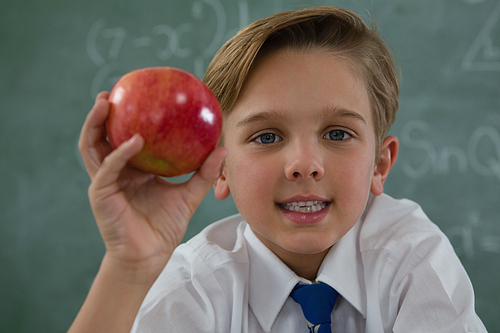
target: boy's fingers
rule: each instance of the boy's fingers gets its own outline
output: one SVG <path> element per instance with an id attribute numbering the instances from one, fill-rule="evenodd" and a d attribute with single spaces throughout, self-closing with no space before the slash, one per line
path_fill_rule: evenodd
<path id="1" fill-rule="evenodd" d="M 106 99 L 106 101 L 109 97 L 110 93 L 106 91 L 102 91 L 101 93 L 100 91 L 96 97 L 96 100 L 101 99 Z"/>
<path id="2" fill-rule="evenodd" d="M 216 147 L 207 158 L 201 167 L 186 184 L 188 192 L 190 197 L 185 200 L 194 206 L 192 207 L 197 207 L 219 176 L 220 174 L 222 164 L 228 153 L 227 149 L 223 147 Z"/>
<path id="3" fill-rule="evenodd" d="M 96 173 L 92 185 L 97 189 L 106 187 L 117 181 L 121 172 L 131 158 L 141 151 L 144 145 L 144 139 L 139 134 L 135 134 L 132 138 L 122 144 L 108 155 L 104 159 L 100 167 Z"/>
<path id="4" fill-rule="evenodd" d="M 106 139 L 105 122 L 109 112 L 109 105 L 107 99 L 110 93 L 102 92 L 97 95 L 96 101 L 92 109 L 87 116 L 81 131 L 79 142 L 79 150 L 90 177 L 93 178 L 104 158 L 113 150 Z"/>

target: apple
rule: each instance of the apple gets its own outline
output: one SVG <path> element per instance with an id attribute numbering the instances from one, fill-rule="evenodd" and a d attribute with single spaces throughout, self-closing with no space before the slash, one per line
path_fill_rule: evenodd
<path id="1" fill-rule="evenodd" d="M 131 71 L 120 78 L 113 87 L 109 96 L 110 111 L 106 126 L 109 140 L 114 149 L 138 132 L 145 140 L 143 150 L 131 159 L 128 163 L 134 167 L 146 172 L 166 177 L 173 177 L 192 172 L 198 169 L 217 144 L 220 136 L 222 125 L 222 117 L 219 104 L 213 93 L 204 83 L 191 73 L 180 69 L 169 67 L 150 67 Z"/>

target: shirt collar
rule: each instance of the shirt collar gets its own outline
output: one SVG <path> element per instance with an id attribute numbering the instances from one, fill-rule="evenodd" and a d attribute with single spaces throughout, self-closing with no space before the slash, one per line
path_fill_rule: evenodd
<path id="1" fill-rule="evenodd" d="M 311 282 L 298 276 L 256 237 L 248 224 L 244 233 L 248 246 L 250 265 L 249 288 L 249 304 L 261 326 L 266 331 L 270 331 L 273 324 L 295 285 L 299 282 L 306 284 Z M 366 319 L 366 298 L 363 268 L 359 246 L 359 234 L 364 217 L 362 217 L 331 249 L 325 258 L 319 270 L 317 280 L 331 286 Z"/>
<path id="2" fill-rule="evenodd" d="M 300 278 L 291 270 L 270 250 L 257 238 L 249 226 L 247 225 L 244 235 L 247 240 L 250 263 L 249 290 L 249 303 L 252 310 L 264 331 L 270 331 L 272 326 L 289 295 L 296 284 L 303 279 Z"/>
<path id="3" fill-rule="evenodd" d="M 332 287 L 359 312 L 366 319 L 366 295 L 363 268 L 359 240 L 359 234 L 364 218 L 363 216 L 341 239 L 334 244 L 323 261 L 323 263 L 319 270 L 317 280 L 326 283 Z"/>

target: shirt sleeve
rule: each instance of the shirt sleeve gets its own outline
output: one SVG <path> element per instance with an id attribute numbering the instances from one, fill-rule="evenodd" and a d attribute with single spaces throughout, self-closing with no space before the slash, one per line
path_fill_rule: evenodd
<path id="1" fill-rule="evenodd" d="M 392 278 L 393 282 L 390 287 L 390 294 L 389 307 L 395 309 L 394 313 L 397 313 L 392 331 L 396 333 L 403 332 L 448 332 L 452 333 L 469 332 L 486 332 L 485 327 L 475 312 L 473 287 L 467 274 L 448 239 L 439 231 L 433 232 L 414 232 L 404 235 L 398 242 L 387 261 L 385 273 L 393 276 L 386 276 L 381 278 Z"/>
<path id="2" fill-rule="evenodd" d="M 135 320 L 131 333 L 184 332 L 224 332 L 229 331 L 227 326 L 229 313 L 223 297 L 211 297 L 211 295 L 223 294 L 218 282 L 208 270 L 199 269 L 194 275 L 192 269 L 193 263 L 197 258 L 187 260 L 185 255 L 175 253 L 147 295 Z M 204 262 L 201 260 L 195 264 L 203 268 Z"/>

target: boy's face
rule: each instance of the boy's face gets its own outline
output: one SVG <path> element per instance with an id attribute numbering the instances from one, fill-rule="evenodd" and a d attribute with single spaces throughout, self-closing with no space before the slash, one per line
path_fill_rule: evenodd
<path id="1" fill-rule="evenodd" d="M 239 211 L 258 237 L 276 254 L 320 254 L 325 252 L 357 222 L 364 210 L 376 170 L 375 133 L 367 91 L 362 81 L 355 77 L 345 62 L 329 53 L 318 51 L 301 52 L 291 51 L 281 51 L 265 57 L 253 68 L 232 111 L 225 120 L 223 131 L 225 146 L 229 152 L 222 174 L 215 185 L 215 193 L 218 199 L 224 199 L 231 193 Z"/>

